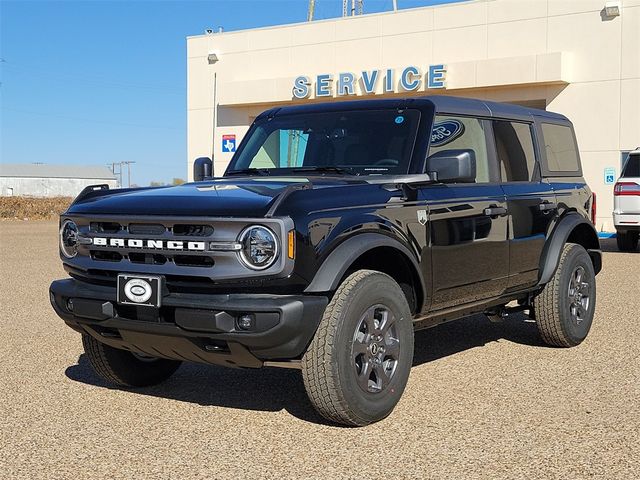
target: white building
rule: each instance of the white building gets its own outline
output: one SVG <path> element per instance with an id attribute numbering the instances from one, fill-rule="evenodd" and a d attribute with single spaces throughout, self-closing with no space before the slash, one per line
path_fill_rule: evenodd
<path id="1" fill-rule="evenodd" d="M 93 166 L 58 165 L 36 164 L 0 164 L 0 196 L 71 197 L 77 196 L 86 186 L 98 184 L 107 184 L 110 188 L 114 188 L 118 185 L 116 178 L 107 167 Z"/>
<path id="2" fill-rule="evenodd" d="M 598 228 L 611 231 L 612 187 L 626 152 L 640 146 L 640 0 L 477 0 L 451 4 L 258 29 L 188 37 L 188 168 L 198 156 L 214 157 L 214 174 L 222 175 L 234 148 L 258 113 L 272 106 L 358 98 L 376 98 L 421 95 L 436 93 L 511 102 L 566 114 L 575 124 L 586 179 L 598 196 Z"/>

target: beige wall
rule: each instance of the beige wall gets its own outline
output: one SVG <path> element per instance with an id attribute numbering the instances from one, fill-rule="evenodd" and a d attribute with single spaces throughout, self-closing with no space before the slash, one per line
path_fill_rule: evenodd
<path id="1" fill-rule="evenodd" d="M 447 88 L 426 93 L 448 94 L 515 102 L 545 102 L 548 109 L 567 115 L 575 124 L 587 181 L 599 195 L 599 229 L 611 230 L 612 186 L 604 184 L 604 167 L 613 167 L 619 172 L 621 151 L 640 147 L 640 0 L 623 0 L 620 17 L 604 18 L 600 15 L 606 0 L 477 0 L 455 4 L 268 28 L 192 37 L 188 38 L 188 164 L 190 176 L 192 161 L 199 156 L 214 156 L 214 174 L 221 175 L 232 155 L 221 151 L 221 135 L 235 133 L 239 142 L 255 115 L 269 106 L 314 101 L 313 97 L 294 101 L 292 95 L 293 79 L 299 75 L 336 74 L 344 71 L 357 73 L 366 69 L 401 69 L 409 65 L 419 66 L 423 73 L 428 65 L 441 63 L 447 66 Z M 206 56 L 214 52 L 220 61 L 210 66 Z M 399 92 L 393 95 L 425 95 L 425 89 L 415 92 Z M 383 97 L 379 81 L 377 93 L 366 98 Z"/>

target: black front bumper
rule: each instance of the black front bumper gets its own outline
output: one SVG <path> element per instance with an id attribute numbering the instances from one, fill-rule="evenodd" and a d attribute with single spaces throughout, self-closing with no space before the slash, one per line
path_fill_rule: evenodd
<path id="1" fill-rule="evenodd" d="M 245 294 L 170 294 L 163 297 L 161 308 L 156 308 L 116 304 L 116 288 L 90 284 L 71 279 L 53 281 L 50 287 L 50 300 L 57 314 L 73 329 L 90 335 L 110 346 L 152 356 L 237 367 L 261 367 L 266 360 L 288 360 L 300 358 L 314 335 L 328 301 L 325 296 Z M 253 320 L 250 330 L 241 330 L 237 324 L 238 316 L 250 314 Z"/>

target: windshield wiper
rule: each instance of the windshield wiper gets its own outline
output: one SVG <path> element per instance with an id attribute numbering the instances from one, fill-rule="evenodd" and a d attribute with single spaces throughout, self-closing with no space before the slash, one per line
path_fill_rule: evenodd
<path id="1" fill-rule="evenodd" d="M 291 168 L 291 171 L 296 172 L 310 172 L 329 173 L 333 173 L 353 175 L 353 169 L 335 166 L 310 166 L 308 167 L 297 167 Z"/>
<path id="2" fill-rule="evenodd" d="M 268 168 L 246 168 L 242 169 L 233 170 L 226 172 L 226 175 L 252 175 L 269 176 L 270 174 Z"/>

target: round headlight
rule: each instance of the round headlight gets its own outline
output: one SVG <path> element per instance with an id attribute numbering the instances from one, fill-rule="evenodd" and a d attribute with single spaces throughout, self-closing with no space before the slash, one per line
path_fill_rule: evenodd
<path id="1" fill-rule="evenodd" d="M 239 254 L 242 261 L 246 266 L 254 270 L 262 270 L 267 268 L 272 265 L 277 258 L 278 254 L 278 245 L 277 238 L 273 232 L 267 228 L 262 226 L 251 226 L 244 229 L 240 235 L 239 240 L 242 246 Z"/>
<path id="2" fill-rule="evenodd" d="M 78 243 L 78 227 L 72 220 L 65 220 L 60 230 L 60 245 L 61 251 L 65 257 L 72 258 L 76 256 Z"/>

